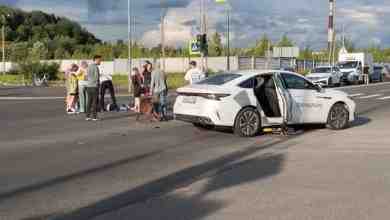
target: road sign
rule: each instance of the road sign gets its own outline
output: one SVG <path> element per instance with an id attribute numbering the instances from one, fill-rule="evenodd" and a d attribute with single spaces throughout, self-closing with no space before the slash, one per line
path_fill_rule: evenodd
<path id="1" fill-rule="evenodd" d="M 191 48 L 189 48 L 190 50 L 190 54 L 193 55 L 199 55 L 201 52 L 201 47 L 200 43 L 197 39 L 193 39 L 194 40 L 191 40 L 189 47 Z"/>

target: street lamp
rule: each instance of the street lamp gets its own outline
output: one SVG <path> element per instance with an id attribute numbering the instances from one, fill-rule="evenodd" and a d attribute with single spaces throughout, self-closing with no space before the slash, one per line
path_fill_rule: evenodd
<path id="1" fill-rule="evenodd" d="M 227 31 L 226 36 L 227 36 L 226 40 L 227 52 L 226 54 L 227 58 L 227 71 L 230 71 L 231 67 L 230 69 L 230 17 L 231 9 L 230 4 L 225 1 L 227 0 L 216 0 L 216 3 L 222 4 L 226 4 L 226 13 Z"/>
<path id="2" fill-rule="evenodd" d="M 3 21 L 2 24 L 2 32 L 1 30 L 2 34 L 2 63 L 3 65 L 2 72 L 5 76 L 6 71 L 5 54 L 5 29 L 7 18 L 8 17 L 11 15 L 7 14 L 2 14 L 1 16 Z"/>

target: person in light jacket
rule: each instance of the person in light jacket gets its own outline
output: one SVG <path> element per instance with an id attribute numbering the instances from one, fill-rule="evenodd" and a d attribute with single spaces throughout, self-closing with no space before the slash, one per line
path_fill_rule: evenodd
<path id="1" fill-rule="evenodd" d="M 98 121 L 97 115 L 98 101 L 98 92 L 100 84 L 99 80 L 100 74 L 100 72 L 98 66 L 101 64 L 102 60 L 102 56 L 98 55 L 97 55 L 93 57 L 93 62 L 88 68 L 87 73 L 87 77 L 86 82 L 87 80 L 86 89 L 87 93 L 86 118 L 87 121 Z"/>
<path id="2" fill-rule="evenodd" d="M 153 100 L 153 116 L 158 120 L 165 120 L 166 118 L 166 104 L 167 90 L 168 90 L 166 81 L 166 77 L 165 73 L 161 70 L 160 65 L 161 64 L 157 62 L 156 69 L 152 71 L 152 75 L 150 89 L 152 94 Z"/>

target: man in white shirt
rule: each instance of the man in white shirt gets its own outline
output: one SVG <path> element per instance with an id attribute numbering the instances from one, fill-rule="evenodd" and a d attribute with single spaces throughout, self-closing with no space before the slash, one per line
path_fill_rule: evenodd
<path id="1" fill-rule="evenodd" d="M 200 81 L 201 81 L 206 78 L 205 74 L 198 68 L 197 67 L 197 63 L 195 61 L 191 61 L 190 64 L 190 71 L 189 69 L 185 76 L 185 80 L 191 84 L 195 84 Z"/>
<path id="2" fill-rule="evenodd" d="M 103 67 L 99 67 L 100 71 L 100 84 L 101 82 L 100 91 L 100 109 L 101 111 L 105 111 L 108 109 L 106 109 L 104 97 L 105 97 L 106 90 L 109 90 L 110 95 L 112 100 L 112 102 L 114 109 L 118 110 L 118 106 L 116 101 L 115 92 L 112 80 L 113 76 L 102 68 Z"/>

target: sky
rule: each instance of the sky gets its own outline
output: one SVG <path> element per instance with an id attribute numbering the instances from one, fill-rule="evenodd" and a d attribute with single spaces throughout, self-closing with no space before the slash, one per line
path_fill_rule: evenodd
<path id="1" fill-rule="evenodd" d="M 253 46 L 263 34 L 267 34 L 275 42 L 285 34 L 301 47 L 310 47 L 316 49 L 325 48 L 327 44 L 327 23 L 329 11 L 328 0 L 227 0 L 228 4 L 224 5 L 217 4 L 214 0 L 205 0 L 207 4 L 208 16 L 208 33 L 217 32 L 226 33 L 226 7 L 230 7 L 232 18 L 231 34 L 233 46 L 238 47 Z M 120 39 L 127 39 L 127 0 L 0 0 L 0 4 L 5 4 L 27 10 L 40 10 L 69 18 L 78 22 L 99 38 L 106 41 L 114 41 Z M 374 44 L 390 48 L 390 0 L 337 0 L 337 15 L 336 19 L 337 31 L 341 34 L 343 25 L 347 37 L 352 39 L 357 46 L 364 47 Z M 183 45 L 199 32 L 200 8 L 200 0 L 163 0 L 168 9 L 164 13 L 166 20 L 166 38 L 169 45 Z M 160 17 L 162 12 L 159 0 L 130 0 L 133 13 L 136 18 L 136 33 L 137 40 L 150 47 L 160 43 Z"/>

